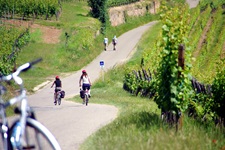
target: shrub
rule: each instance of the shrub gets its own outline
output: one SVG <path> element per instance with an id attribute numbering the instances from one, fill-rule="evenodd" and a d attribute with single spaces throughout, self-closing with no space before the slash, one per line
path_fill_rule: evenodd
<path id="1" fill-rule="evenodd" d="M 213 96 L 214 100 L 214 104 L 213 109 L 219 117 L 224 118 L 225 118 L 225 91 L 224 93 L 225 87 L 225 71 L 224 67 L 225 63 L 223 60 L 221 63 L 222 64 L 217 66 L 219 66 L 217 70 L 217 74 L 213 82 L 212 87 Z"/>

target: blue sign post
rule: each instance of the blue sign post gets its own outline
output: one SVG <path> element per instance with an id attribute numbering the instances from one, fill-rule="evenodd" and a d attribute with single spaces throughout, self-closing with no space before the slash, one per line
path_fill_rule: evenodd
<path id="1" fill-rule="evenodd" d="M 103 68 L 104 68 L 104 61 L 102 59 L 100 62 L 100 67 Z"/>
<path id="2" fill-rule="evenodd" d="M 102 60 L 101 59 L 100 64 L 102 74 L 103 80 L 104 82 L 104 70 L 103 72 L 104 65 L 104 61 Z"/>

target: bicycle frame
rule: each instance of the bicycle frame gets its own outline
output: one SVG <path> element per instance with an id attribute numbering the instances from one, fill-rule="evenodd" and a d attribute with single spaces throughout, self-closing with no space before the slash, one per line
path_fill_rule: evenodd
<path id="1" fill-rule="evenodd" d="M 2 101 L 2 95 L 0 98 L 0 115 L 2 122 L 1 127 L 0 129 L 2 134 L 1 137 L 2 135 L 3 146 L 4 150 L 7 150 L 8 148 L 8 143 L 7 145 L 8 141 L 7 142 L 8 138 L 8 130 L 9 130 L 8 126 L 8 122 L 6 118 L 4 103 L 3 99 Z"/>
<path id="2" fill-rule="evenodd" d="M 1 128 L 3 136 L 2 135 L 4 148 L 8 150 L 9 147 L 8 142 L 8 132 L 9 130 L 7 117 L 5 113 L 5 111 L 7 108 L 8 107 L 15 104 L 16 103 L 21 102 L 20 106 L 20 110 L 17 109 L 17 113 L 20 113 L 20 117 L 19 121 L 21 125 L 21 134 L 23 134 L 25 129 L 26 122 L 26 118 L 28 117 L 35 118 L 34 115 L 34 114 L 29 108 L 28 103 L 27 105 L 26 95 L 26 91 L 24 90 L 22 90 L 20 95 L 17 97 L 11 99 L 7 102 L 5 103 L 1 103 L 4 101 L 1 99 L 0 109 L 1 107 L 0 116 L 2 120 L 2 123 Z"/>
<path id="3" fill-rule="evenodd" d="M 21 125 L 21 134 L 24 134 L 24 132 L 26 124 L 26 118 L 29 117 L 35 119 L 34 113 L 33 113 L 31 109 L 28 105 L 26 97 L 26 91 L 24 88 L 23 84 L 23 80 L 18 76 L 20 72 L 28 70 L 31 66 L 32 65 L 42 60 L 40 59 L 33 62 L 24 64 L 17 69 L 17 71 L 11 74 L 6 76 L 0 77 L 0 81 L 9 81 L 13 79 L 18 86 L 20 87 L 19 96 L 12 98 L 7 102 L 4 102 L 2 95 L 4 92 L 2 89 L 0 95 L 0 115 L 2 122 L 1 129 L 3 141 L 3 146 L 5 150 L 8 150 L 9 148 L 9 138 L 8 136 L 9 130 L 7 117 L 5 111 L 7 108 L 8 107 L 15 104 L 20 102 L 20 109 L 17 109 L 16 113 L 20 113 L 20 116 L 19 121 Z M 15 141 L 18 142 L 20 141 Z"/>

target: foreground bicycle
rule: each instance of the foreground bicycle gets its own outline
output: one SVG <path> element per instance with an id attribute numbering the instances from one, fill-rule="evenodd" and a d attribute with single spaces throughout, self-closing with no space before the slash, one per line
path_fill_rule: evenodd
<path id="1" fill-rule="evenodd" d="M 13 73 L 9 75 L 0 77 L 0 81 L 7 81 L 14 80 L 16 84 L 20 86 L 19 95 L 11 99 L 6 102 L 2 99 L 2 95 L 6 92 L 6 88 L 0 84 L 0 132 L 2 140 L 0 140 L 0 150 L 23 150 L 27 149 L 32 150 L 30 149 L 41 150 L 61 150 L 60 146 L 55 138 L 48 129 L 35 119 L 35 115 L 31 108 L 29 107 L 26 94 L 26 91 L 23 85 L 23 80 L 19 76 L 20 73 L 29 69 L 35 64 L 41 61 L 43 59 L 39 59 L 32 62 L 23 64 Z M 6 115 L 6 109 L 10 106 L 15 105 L 13 104 L 19 103 L 19 107 L 15 107 L 15 113 L 19 114 L 19 118 L 15 120 L 11 127 L 9 127 L 8 119 Z"/>

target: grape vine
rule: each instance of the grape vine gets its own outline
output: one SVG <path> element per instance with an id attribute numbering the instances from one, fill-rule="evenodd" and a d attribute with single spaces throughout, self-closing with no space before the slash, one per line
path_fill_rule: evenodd
<path id="1" fill-rule="evenodd" d="M 8 16 L 14 17 L 14 15 L 17 15 L 17 17 L 22 17 L 22 19 L 28 18 L 32 16 L 33 18 L 34 19 L 39 18 L 43 16 L 46 16 L 43 18 L 47 19 L 55 14 L 57 18 L 59 16 L 57 15 L 61 8 L 60 1 L 61 0 L 18 0 L 20 1 L 14 0 L 10 0 L 4 1 L 6 0 L 0 0 L 0 16 L 3 17 L 10 17 Z"/>
<path id="2" fill-rule="evenodd" d="M 122 5 L 126 5 L 132 3 L 140 1 L 141 0 L 119 0 L 121 1 L 115 0 L 108 0 L 107 3 L 108 7 L 113 7 Z"/>
<path id="3" fill-rule="evenodd" d="M 20 29 L 16 28 L 12 26 L 0 26 L 0 38 L 2 39 L 0 43 L 0 73 L 4 75 L 8 74 L 9 73 L 13 70 L 14 66 L 15 60 L 21 47 L 25 45 L 29 40 L 30 39 L 29 32 L 28 30 Z"/>
<path id="4" fill-rule="evenodd" d="M 191 87 L 191 83 L 190 81 L 191 77 L 190 72 L 191 67 L 190 60 L 191 56 L 190 49 L 188 46 L 187 36 L 188 32 L 188 20 L 189 16 L 187 4 L 186 6 L 179 5 L 173 8 L 168 8 L 165 6 L 162 7 L 164 13 L 161 14 L 161 20 L 163 24 L 162 29 L 162 37 L 158 48 L 161 52 L 160 55 L 161 61 L 159 64 L 157 71 L 156 87 L 157 95 L 155 98 L 155 101 L 162 110 L 175 112 L 177 114 L 180 112 L 184 112 L 188 107 L 190 95 L 192 95 L 193 91 Z M 178 49 L 180 44 L 185 45 L 185 65 L 183 70 L 179 65 L 178 67 Z M 179 76 L 179 72 L 181 75 Z"/>
<path id="5" fill-rule="evenodd" d="M 213 82 L 212 87 L 213 97 L 214 101 L 213 102 L 212 111 L 216 113 L 217 117 L 222 118 L 219 120 L 223 120 L 223 126 L 225 126 L 225 120 L 224 122 L 225 116 L 225 102 L 224 104 L 225 96 L 224 90 L 225 88 L 225 61 L 223 60 L 224 61 L 220 61 L 218 66 L 217 69 L 217 74 Z"/>

